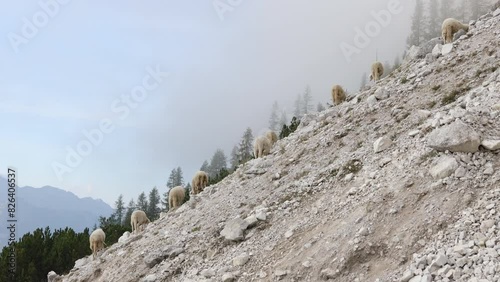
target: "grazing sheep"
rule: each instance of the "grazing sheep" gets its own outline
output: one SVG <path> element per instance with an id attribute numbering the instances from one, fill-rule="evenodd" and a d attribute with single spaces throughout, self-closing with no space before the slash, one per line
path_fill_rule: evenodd
<path id="1" fill-rule="evenodd" d="M 180 206 L 183 204 L 185 196 L 185 189 L 181 186 L 177 186 L 173 188 L 172 188 L 169 193 L 169 209 L 171 210 Z"/>
<path id="2" fill-rule="evenodd" d="M 99 229 L 94 230 L 91 234 L 89 238 L 90 244 L 90 248 L 92 251 L 94 260 L 96 257 L 96 253 L 103 249 L 104 249 L 105 242 L 105 234 L 103 230 L 99 228 Z"/>
<path id="3" fill-rule="evenodd" d="M 260 136 L 255 140 L 254 147 L 254 154 L 255 158 L 259 158 L 269 154 L 272 146 L 271 141 L 265 136 Z"/>
<path id="4" fill-rule="evenodd" d="M 276 133 L 273 131 L 271 130 L 266 133 L 266 137 L 271 141 L 271 145 L 273 145 L 278 141 L 278 137 Z"/>
<path id="5" fill-rule="evenodd" d="M 453 41 L 453 35 L 461 29 L 468 33 L 469 27 L 469 25 L 461 23 L 461 22 L 453 18 L 448 18 L 446 19 L 445 19 L 442 25 L 442 38 L 444 42 L 444 44 L 452 43 Z"/>
<path id="6" fill-rule="evenodd" d="M 138 210 L 137 210 L 133 212 L 131 216 L 131 221 L 132 233 L 137 233 L 138 229 L 142 226 L 147 224 L 151 222 L 150 221 L 144 211 Z"/>
<path id="7" fill-rule="evenodd" d="M 202 171 L 198 171 L 195 175 L 192 180 L 192 184 L 193 194 L 195 194 L 195 195 L 203 191 L 203 190 L 208 184 L 208 176 L 206 172 Z"/>
<path id="8" fill-rule="evenodd" d="M 339 85 L 334 85 L 332 89 L 332 98 L 334 105 L 338 105 L 347 99 L 346 98 L 345 92 L 341 86 Z"/>
<path id="9" fill-rule="evenodd" d="M 370 81 L 372 81 L 372 80 L 376 82 L 377 81 L 380 79 L 384 72 L 384 68 L 382 63 L 377 61 L 373 63 L 371 68 Z"/>

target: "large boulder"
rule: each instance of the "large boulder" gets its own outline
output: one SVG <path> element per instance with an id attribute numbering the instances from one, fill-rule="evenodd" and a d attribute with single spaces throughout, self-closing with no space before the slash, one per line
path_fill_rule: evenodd
<path id="1" fill-rule="evenodd" d="M 432 148 L 439 151 L 464 152 L 469 152 L 473 153 L 478 151 L 479 146 L 481 142 L 479 134 L 467 125 L 460 121 L 456 121 L 448 125 L 438 128 L 431 132 L 427 138 L 427 145 Z"/>

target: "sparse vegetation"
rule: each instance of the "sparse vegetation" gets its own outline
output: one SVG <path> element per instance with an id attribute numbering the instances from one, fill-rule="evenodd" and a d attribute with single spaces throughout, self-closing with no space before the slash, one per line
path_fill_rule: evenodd
<path id="1" fill-rule="evenodd" d="M 361 161 L 357 159 L 351 159 L 353 160 L 349 160 L 347 163 L 346 162 L 342 168 L 342 172 L 340 176 L 344 176 L 350 173 L 356 174 L 358 172 L 362 169 L 363 165 Z"/>
<path id="2" fill-rule="evenodd" d="M 433 91 L 437 91 L 438 90 L 441 88 L 441 85 L 436 85 L 431 88 Z"/>
<path id="3" fill-rule="evenodd" d="M 406 77 L 402 77 L 404 78 L 401 78 L 400 82 L 402 83 L 400 84 L 405 84 L 409 81 L 408 80 Z"/>
<path id="4" fill-rule="evenodd" d="M 421 162 L 426 162 L 426 161 L 435 157 L 438 155 L 438 152 L 434 150 L 431 151 L 421 156 L 420 159 Z"/>

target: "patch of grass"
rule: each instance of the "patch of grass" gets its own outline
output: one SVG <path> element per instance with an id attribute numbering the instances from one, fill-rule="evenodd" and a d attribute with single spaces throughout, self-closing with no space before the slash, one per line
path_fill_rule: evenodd
<path id="1" fill-rule="evenodd" d="M 432 151 L 431 151 L 421 156 L 420 159 L 421 162 L 424 162 L 428 160 L 437 156 L 438 154 L 438 152 L 434 150 Z"/>
<path id="2" fill-rule="evenodd" d="M 441 85 L 436 85 L 431 88 L 433 91 L 437 91 L 438 90 L 441 88 Z"/>
<path id="3" fill-rule="evenodd" d="M 357 144 L 357 148 L 361 148 L 363 144 L 363 141 L 359 141 Z"/>
<path id="4" fill-rule="evenodd" d="M 405 84 L 409 81 L 408 80 L 406 77 L 402 77 L 404 78 L 401 78 L 400 82 L 403 84 Z"/>
<path id="5" fill-rule="evenodd" d="M 361 161 L 357 159 L 353 159 L 351 160 L 350 160 L 342 167 L 343 175 L 348 175 L 346 174 L 352 173 L 354 174 L 358 172 L 362 169 L 363 165 Z"/>
<path id="6" fill-rule="evenodd" d="M 432 109 L 436 104 L 436 101 L 432 101 L 427 104 L 428 109 Z"/>
<path id="7" fill-rule="evenodd" d="M 456 89 L 450 93 L 442 98 L 441 103 L 442 105 L 446 105 L 451 103 L 455 101 L 456 101 L 457 96 L 460 94 L 460 91 Z"/>
<path id="8" fill-rule="evenodd" d="M 195 227 L 190 231 L 192 232 L 196 232 L 201 230 L 201 227 L 199 226 Z"/>

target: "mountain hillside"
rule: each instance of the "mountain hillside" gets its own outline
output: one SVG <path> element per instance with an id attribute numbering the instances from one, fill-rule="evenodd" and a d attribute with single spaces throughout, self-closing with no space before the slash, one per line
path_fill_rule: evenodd
<path id="1" fill-rule="evenodd" d="M 16 232 L 19 237 L 38 228 L 44 228 L 49 226 L 52 230 L 62 228 L 69 227 L 78 232 L 82 232 L 86 227 L 91 228 L 98 223 L 99 216 L 108 216 L 113 213 L 113 209 L 107 204 L 100 199 L 84 198 L 79 198 L 75 194 L 54 187 L 46 186 L 39 188 L 35 188 L 28 186 L 17 188 L 16 196 L 17 196 L 16 202 L 17 210 L 16 215 L 18 220 Z M 4 178 L 0 178 L 0 191 L 7 191 L 7 180 Z M 0 241 L 2 245 L 6 245 L 6 233 L 2 232 L 0 236 Z M 7 219 L 7 214 L 2 210 L 0 214 L 0 220 L 5 223 Z M 2 206 L 6 205 L 3 201 Z"/>
<path id="2" fill-rule="evenodd" d="M 208 187 L 177 210 L 169 212 L 151 224 L 141 234 L 122 237 L 119 243 L 109 247 L 94 260 L 88 257 L 77 261 L 69 274 L 62 276 L 50 273 L 49 281 L 320 281 L 500 281 L 500 215 L 496 211 L 500 194 L 500 52 L 500 8 L 472 23 L 469 32 L 450 45 L 440 46 L 437 39 L 411 50 L 405 64 L 375 85 L 349 97 L 349 101 L 319 113 L 303 117 L 297 131 L 274 145 L 271 155 L 248 162 L 218 184 Z"/>

